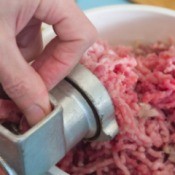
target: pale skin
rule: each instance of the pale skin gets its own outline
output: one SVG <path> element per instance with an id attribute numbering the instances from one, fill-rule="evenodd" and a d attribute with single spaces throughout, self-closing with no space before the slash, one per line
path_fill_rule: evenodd
<path id="1" fill-rule="evenodd" d="M 14 1 L 1 0 L 0 3 L 0 81 L 4 89 L 8 95 L 16 104 L 24 114 L 30 125 L 34 125 L 49 113 L 51 109 L 48 92 L 51 89 L 66 76 L 79 61 L 82 55 L 91 44 L 95 41 L 96 35 L 96 30 L 82 12 L 78 8 L 73 0 L 12 0 Z M 57 35 L 42 52 L 41 32 L 40 27 L 42 21 L 53 26 L 54 31 Z M 31 66 L 27 63 L 33 60 L 35 61 Z"/>

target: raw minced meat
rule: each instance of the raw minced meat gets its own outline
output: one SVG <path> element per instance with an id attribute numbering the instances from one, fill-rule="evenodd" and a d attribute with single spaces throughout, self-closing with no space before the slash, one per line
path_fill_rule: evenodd
<path id="1" fill-rule="evenodd" d="M 116 119 L 119 125 L 119 133 L 112 141 L 100 143 L 94 142 L 90 143 L 82 142 L 72 149 L 58 165 L 61 168 L 72 175 L 175 175 L 175 45 L 171 42 L 166 43 L 160 42 L 148 45 L 137 45 L 136 47 L 120 46 L 113 47 L 103 42 L 96 42 L 84 55 L 81 62 L 83 64 L 96 75 L 106 88 L 110 95 L 114 105 Z M 15 115 L 18 115 L 17 110 L 13 108 L 15 116 L 10 120 L 2 111 L 0 114 L 1 121 L 8 120 L 14 122 L 19 122 L 20 118 Z M 23 131 L 24 122 L 20 121 L 20 127 Z M 12 105 L 7 102 L 7 106 Z M 3 105 L 0 109 L 3 111 Z M 0 104 L 3 104 L 3 100 Z"/>
<path id="2" fill-rule="evenodd" d="M 119 125 L 119 133 L 112 141 L 103 143 L 81 143 L 66 156 L 59 165 L 63 169 L 73 175 L 85 175 L 89 174 L 94 175 L 173 175 L 175 174 L 175 45 L 169 42 L 165 44 L 158 42 L 149 46 L 141 45 L 134 48 L 123 46 L 112 47 L 105 43 L 101 42 L 96 42 L 84 55 L 81 62 L 99 78 L 108 91 L 114 103 L 116 119 Z"/>

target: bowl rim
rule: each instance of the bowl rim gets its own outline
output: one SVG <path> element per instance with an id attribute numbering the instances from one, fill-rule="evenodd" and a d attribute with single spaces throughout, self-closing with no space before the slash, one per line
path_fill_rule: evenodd
<path id="1" fill-rule="evenodd" d="M 93 20 L 93 16 L 97 14 L 98 13 L 105 12 L 109 13 L 112 11 L 116 11 L 120 13 L 121 12 L 149 12 L 157 14 L 164 15 L 175 18 L 175 10 L 172 10 L 167 8 L 155 6 L 150 5 L 132 4 L 119 4 L 121 5 L 115 4 L 117 5 L 111 5 L 99 7 L 91 8 L 83 11 L 83 12 L 92 23 L 94 23 L 90 20 Z M 47 43 L 47 38 L 49 38 L 52 33 L 54 33 L 52 29 L 51 25 L 46 24 L 42 24 L 44 27 L 44 31 L 42 32 L 43 42 L 44 48 Z"/>
<path id="2" fill-rule="evenodd" d="M 84 11 L 85 15 L 92 15 L 100 12 L 119 11 L 123 11 L 123 12 L 125 11 L 130 12 L 134 11 L 134 12 L 138 11 L 139 12 L 151 12 L 159 14 L 168 15 L 174 17 L 175 17 L 175 10 L 169 9 L 164 7 L 160 7 L 151 5 L 131 4 L 123 4 L 119 5 L 113 5 L 98 7 L 93 8 L 89 9 L 88 9 Z"/>

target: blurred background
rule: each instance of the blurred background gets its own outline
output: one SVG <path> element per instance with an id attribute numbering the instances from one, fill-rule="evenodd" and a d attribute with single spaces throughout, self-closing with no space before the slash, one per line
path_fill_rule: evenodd
<path id="1" fill-rule="evenodd" d="M 77 2 L 79 6 L 82 10 L 85 10 L 91 8 L 103 6 L 107 5 L 122 4 L 127 4 L 130 2 L 127 0 L 77 0 Z"/>
<path id="2" fill-rule="evenodd" d="M 85 10 L 91 8 L 103 6 L 109 5 L 124 4 L 129 4 L 133 2 L 136 3 L 145 4 L 149 4 L 159 6 L 165 7 L 173 9 L 175 9 L 175 0 L 77 0 L 77 2 L 79 6 L 82 10 Z"/>

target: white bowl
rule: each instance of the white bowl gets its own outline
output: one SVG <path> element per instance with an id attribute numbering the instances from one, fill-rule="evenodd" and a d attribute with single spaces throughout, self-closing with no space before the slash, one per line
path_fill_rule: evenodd
<path id="1" fill-rule="evenodd" d="M 148 42 L 154 42 L 158 40 L 164 40 L 171 36 L 175 40 L 175 11 L 157 7 L 142 5 L 115 5 L 113 6 L 108 6 L 94 9 L 86 11 L 85 13 L 98 30 L 100 38 L 102 38 L 108 41 L 112 44 L 131 44 L 134 42 L 139 41 L 143 43 Z M 44 38 L 44 43 L 47 43 L 54 35 L 52 30 L 47 28 L 44 33 L 45 33 Z"/>

